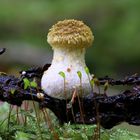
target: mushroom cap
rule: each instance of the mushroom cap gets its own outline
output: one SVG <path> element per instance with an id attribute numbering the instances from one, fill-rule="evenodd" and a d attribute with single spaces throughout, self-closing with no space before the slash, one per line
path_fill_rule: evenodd
<path id="1" fill-rule="evenodd" d="M 90 28 L 81 21 L 76 20 L 72 19 L 68 19 L 70 20 L 65 20 L 57 22 L 55 25 L 53 25 L 48 34 L 48 36 L 47 40 L 50 45 L 54 47 L 72 47 L 77 48 L 75 47 L 82 48 L 86 48 L 92 45 L 94 38 L 94 37 Z"/>

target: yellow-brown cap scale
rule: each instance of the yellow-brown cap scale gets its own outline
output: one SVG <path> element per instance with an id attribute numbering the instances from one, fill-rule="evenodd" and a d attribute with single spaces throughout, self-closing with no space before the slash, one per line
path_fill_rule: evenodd
<path id="1" fill-rule="evenodd" d="M 57 22 L 55 25 L 53 25 L 48 34 L 48 36 L 47 40 L 50 45 L 54 47 L 70 47 L 77 48 L 75 47 L 82 48 L 86 48 L 92 45 L 94 38 L 94 37 L 90 28 L 81 21 L 76 20 L 72 19 L 68 19 L 70 20 L 65 20 Z"/>

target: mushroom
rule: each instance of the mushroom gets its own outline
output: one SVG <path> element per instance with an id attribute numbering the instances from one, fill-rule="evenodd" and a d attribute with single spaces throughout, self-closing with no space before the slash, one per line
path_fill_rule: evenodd
<path id="1" fill-rule="evenodd" d="M 71 98 L 73 93 L 76 90 L 78 94 L 81 86 L 82 88 L 82 96 L 84 96 L 90 93 L 91 89 L 90 84 L 89 77 L 85 71 L 86 64 L 85 63 L 85 49 L 92 45 L 92 43 L 94 39 L 94 37 L 90 28 L 81 21 L 76 20 L 72 19 L 68 19 L 70 20 L 66 20 L 60 21 L 54 25 L 53 25 L 48 34 L 47 39 L 48 43 L 51 45 L 54 52 L 53 57 L 52 63 L 50 67 L 44 73 L 41 80 L 41 86 L 45 93 L 49 95 L 50 96 L 60 99 L 65 99 L 65 93 L 68 100 Z M 60 76 L 59 72 L 63 72 L 65 75 L 65 87 L 64 84 L 64 77 Z M 81 85 L 80 82 L 80 77 L 79 79 L 77 72 L 80 71 L 81 75 Z"/>

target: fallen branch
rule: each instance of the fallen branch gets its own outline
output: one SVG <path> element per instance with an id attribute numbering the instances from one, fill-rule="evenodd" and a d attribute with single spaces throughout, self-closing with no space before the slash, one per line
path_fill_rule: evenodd
<path id="1" fill-rule="evenodd" d="M 95 101 L 98 107 L 98 111 L 100 123 L 104 128 L 111 128 L 116 125 L 122 122 L 127 122 L 130 124 L 136 125 L 140 125 L 140 109 L 138 108 L 140 105 L 140 77 L 136 75 L 132 75 L 134 76 L 129 76 L 122 80 L 115 80 L 108 77 L 101 78 L 100 77 L 98 81 L 100 85 L 103 85 L 108 82 L 109 85 L 132 85 L 132 89 L 124 91 L 123 93 L 115 96 L 112 96 L 108 97 L 103 94 L 95 93 L 90 93 L 89 96 L 79 99 L 82 101 L 83 105 L 83 111 L 84 123 L 87 124 L 93 124 L 97 123 L 97 118 L 96 116 L 97 112 L 95 104 Z M 67 102 L 69 104 L 66 104 L 66 100 L 62 100 L 50 97 L 44 93 L 43 92 L 40 87 L 40 78 L 42 77 L 43 71 L 47 69 L 49 65 L 44 66 L 46 67 L 40 68 L 32 68 L 26 71 L 21 71 L 21 77 L 17 78 L 13 76 L 9 76 L 3 73 L 1 73 L 0 78 L 0 100 L 5 102 L 5 101 L 13 105 L 21 106 L 23 101 L 28 100 L 33 100 L 39 103 L 41 109 L 42 108 L 48 108 L 53 111 L 61 123 L 67 122 L 83 124 L 83 120 L 80 114 L 80 111 L 78 99 L 76 97 L 73 103 L 71 103 L 69 99 Z M 29 87 L 25 89 L 24 84 L 25 84 L 23 78 L 27 78 L 30 80 L 37 78 L 39 82 L 37 87 Z M 43 93 L 44 97 L 44 99 L 43 100 L 38 98 L 37 93 L 39 92 Z"/>
<path id="2" fill-rule="evenodd" d="M 123 93 L 119 95 L 108 97 L 107 97 L 103 95 L 92 93 L 87 97 L 80 99 L 83 101 L 84 119 L 85 124 L 95 124 L 96 122 L 96 110 L 94 102 L 95 102 L 95 100 L 99 107 L 99 116 L 101 125 L 105 128 L 110 128 L 124 121 L 135 125 L 140 125 L 140 111 L 138 107 L 139 105 L 140 107 L 140 86 L 139 88 L 138 84 L 140 81 L 140 77 L 134 78 L 134 75 L 132 79 L 132 84 L 135 80 L 135 85 L 132 90 L 128 90 Z M 53 98 L 45 94 L 44 95 L 44 100 L 42 100 L 37 97 L 37 93 L 40 92 L 44 93 L 43 92 L 39 87 L 37 88 L 30 87 L 26 90 L 24 89 L 24 85 L 23 78 L 17 78 L 13 76 L 1 75 L 0 78 L 0 99 L 1 101 L 5 101 L 9 103 L 14 105 L 21 106 L 22 102 L 25 100 L 32 100 L 37 101 L 40 105 L 41 108 L 46 108 L 46 107 L 53 111 L 60 121 L 62 123 L 66 122 L 77 123 L 84 123 L 81 119 L 79 106 L 78 101 L 78 99 L 75 99 L 74 103 L 69 107 L 67 109 L 67 114 L 66 111 L 66 101 Z M 102 79 L 101 82 L 102 84 L 106 81 Z M 72 112 L 72 108 L 73 108 L 74 116 L 73 116 Z M 14 88 L 14 93 L 12 93 L 12 92 Z"/>

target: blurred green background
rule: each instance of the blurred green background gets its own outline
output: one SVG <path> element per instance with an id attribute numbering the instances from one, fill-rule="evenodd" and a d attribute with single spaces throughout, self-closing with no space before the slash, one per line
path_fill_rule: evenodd
<path id="1" fill-rule="evenodd" d="M 140 73 L 140 0 L 95 0 L 29 0 L 0 0 L 0 48 L 4 47 L 7 48 L 7 52 L 0 57 L 0 71 L 4 71 L 10 74 L 18 75 L 18 71 L 35 66 L 42 66 L 46 63 L 51 63 L 52 57 L 52 52 L 51 48 L 47 42 L 46 38 L 49 28 L 59 20 L 70 19 L 74 19 L 83 20 L 93 31 L 95 38 L 95 40 L 92 47 L 87 50 L 86 57 L 86 62 L 91 72 L 95 74 L 99 77 L 107 75 L 114 78 L 129 75 L 136 73 Z M 139 127 L 130 127 L 130 129 L 139 133 L 140 131 Z M 124 124 L 120 127 L 129 128 L 128 124 Z"/>
<path id="2" fill-rule="evenodd" d="M 108 75 L 112 77 L 119 77 L 136 73 L 140 73 L 140 5 L 140 0 L 107 0 L 105 1 L 97 0 L 42 0 L 0 0 L 0 47 L 7 47 L 7 53 L 3 54 L 0 58 L 0 70 L 5 71 L 9 73 L 14 73 L 19 70 L 33 66 L 42 66 L 46 63 L 50 63 L 52 58 L 52 52 L 51 48 L 46 41 L 46 38 L 49 28 L 59 20 L 69 19 L 74 18 L 74 19 L 83 20 L 93 31 L 95 38 L 93 46 L 87 50 L 86 57 L 86 62 L 91 72 L 96 74 L 98 76 L 103 76 Z"/>

